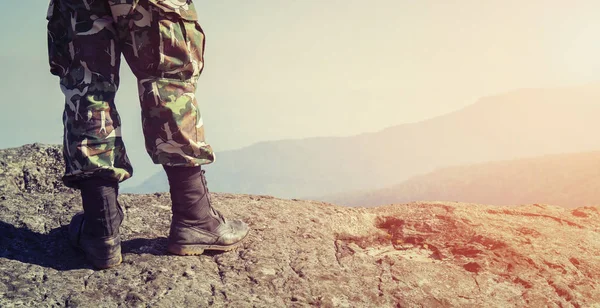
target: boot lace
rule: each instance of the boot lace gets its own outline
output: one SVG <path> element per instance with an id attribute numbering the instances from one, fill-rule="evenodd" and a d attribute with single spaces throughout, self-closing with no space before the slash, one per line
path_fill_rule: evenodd
<path id="1" fill-rule="evenodd" d="M 205 170 L 201 169 L 201 178 L 205 188 L 207 196 L 210 206 L 210 210 L 213 217 L 217 218 L 220 222 L 225 223 L 225 219 L 223 215 L 217 210 L 212 206 L 212 202 L 211 195 L 208 188 L 207 181 L 205 175 Z"/>

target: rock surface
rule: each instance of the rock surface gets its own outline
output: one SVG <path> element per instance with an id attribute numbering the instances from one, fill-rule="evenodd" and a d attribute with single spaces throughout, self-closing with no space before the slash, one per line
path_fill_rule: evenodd
<path id="1" fill-rule="evenodd" d="M 236 251 L 192 257 L 173 256 L 165 253 L 170 213 L 168 194 L 140 195 L 120 195 L 120 201 L 126 211 L 126 218 L 122 227 L 124 263 L 116 268 L 102 271 L 93 271 L 66 240 L 66 228 L 71 216 L 81 209 L 79 194 L 60 185 L 61 162 L 60 148 L 52 146 L 31 145 L 20 148 L 0 151 L 0 307 L 117 307 L 202 307 L 206 306 L 257 307 L 312 306 L 337 307 L 600 307 L 600 207 L 569 209 L 546 205 L 531 205 L 515 207 L 496 207 L 473 204 L 434 202 L 393 205 L 369 209 L 340 207 L 318 202 L 278 199 L 267 196 L 213 194 L 214 203 L 226 216 L 246 219 L 252 229 L 248 239 Z"/>

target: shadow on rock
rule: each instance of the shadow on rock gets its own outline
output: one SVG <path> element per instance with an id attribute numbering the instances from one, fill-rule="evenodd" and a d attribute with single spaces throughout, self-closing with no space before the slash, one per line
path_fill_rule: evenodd
<path id="1" fill-rule="evenodd" d="M 138 254 L 149 254 L 157 256 L 167 255 L 166 246 L 167 248 L 167 239 L 164 237 L 159 237 L 157 238 L 137 238 L 125 241 L 122 242 L 122 253 L 127 254 L 127 253 Z"/>
<path id="2" fill-rule="evenodd" d="M 90 268 L 86 263 L 83 255 L 71 247 L 68 242 L 67 235 L 68 226 L 63 226 L 53 229 L 47 234 L 37 233 L 23 227 L 19 228 L 0 220 L 0 258 L 4 258 L 51 268 L 62 271 L 75 269 Z"/>
<path id="3" fill-rule="evenodd" d="M 167 238 L 163 237 L 156 238 L 137 238 L 125 241 L 122 242 L 122 254 L 149 254 L 157 256 L 174 255 L 167 251 Z M 213 257 L 224 253 L 227 251 L 211 250 L 206 250 L 202 255 Z"/>
<path id="4" fill-rule="evenodd" d="M 72 247 L 68 241 L 68 226 L 63 226 L 53 229 L 47 234 L 34 232 L 24 227 L 16 227 L 0 220 L 0 258 L 10 259 L 25 263 L 37 265 L 63 271 L 78 269 L 90 269 L 92 268 L 86 261 L 83 253 Z M 166 248 L 168 240 L 164 237 L 156 238 L 136 238 L 122 242 L 122 254 L 149 254 L 157 256 L 163 256 L 168 254 Z"/>

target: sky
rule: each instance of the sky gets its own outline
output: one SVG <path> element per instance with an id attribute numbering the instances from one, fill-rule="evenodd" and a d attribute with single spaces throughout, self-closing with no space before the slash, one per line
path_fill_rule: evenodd
<path id="1" fill-rule="evenodd" d="M 201 25 L 207 36 L 205 69 L 199 83 L 197 95 L 205 126 L 208 141 L 217 152 L 243 147 L 260 141 L 321 136 L 344 136 L 380 130 L 393 125 L 419 121 L 456 110 L 473 103 L 479 98 L 520 88 L 559 87 L 600 82 L 600 21 L 597 17 L 600 2 L 593 0 L 524 0 L 419 0 L 377 0 L 369 1 L 347 0 L 223 0 L 218 1 L 195 1 Z M 58 79 L 49 74 L 46 49 L 46 1 L 8 1 L 0 12 L 0 30 L 5 43 L 0 50 L 2 109 L 0 113 L 0 149 L 36 142 L 60 144 L 62 139 L 62 113 L 64 99 L 58 86 Z M 144 150 L 136 82 L 123 60 L 121 87 L 116 101 L 121 114 L 125 142 L 137 173 L 128 185 L 133 185 L 159 169 L 152 165 Z"/>

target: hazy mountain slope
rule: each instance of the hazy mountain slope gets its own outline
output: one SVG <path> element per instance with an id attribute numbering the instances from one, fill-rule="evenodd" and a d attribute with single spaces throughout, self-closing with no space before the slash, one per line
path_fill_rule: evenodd
<path id="1" fill-rule="evenodd" d="M 555 155 L 508 161 L 503 161 L 439 169 L 431 173 L 415 177 L 395 186 L 368 192 L 360 192 L 328 196 L 316 199 L 340 204 L 354 206 L 368 206 L 424 200 L 442 200 L 504 205 L 539 203 L 558 205 L 566 207 L 574 207 L 600 204 L 600 152 Z"/>
<path id="2" fill-rule="evenodd" d="M 600 122 L 596 119 L 600 112 L 600 85 L 559 89 L 524 89 L 501 95 L 483 98 L 471 106 L 444 116 L 417 123 L 400 125 L 377 132 L 342 138 L 317 138 L 263 142 L 240 150 L 218 153 L 216 163 L 209 167 L 209 181 L 212 190 L 241 193 L 268 194 L 284 197 L 317 196 L 362 189 L 370 190 L 393 185 L 414 176 L 445 166 L 568 152 L 588 151 L 600 149 L 600 140 L 596 132 L 600 130 Z M 153 188 L 161 186 L 153 183 L 166 183 L 163 174 L 158 174 L 133 191 L 148 192 L 147 186 Z"/>

